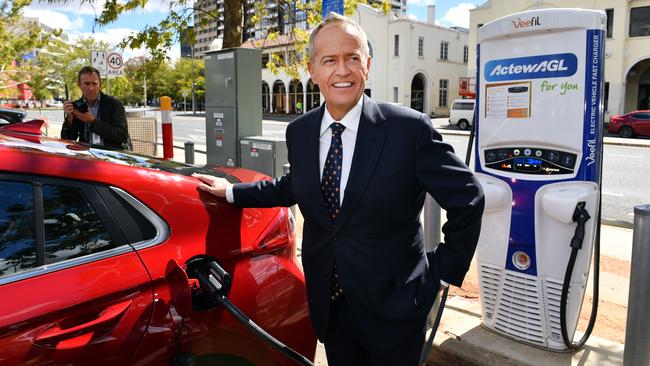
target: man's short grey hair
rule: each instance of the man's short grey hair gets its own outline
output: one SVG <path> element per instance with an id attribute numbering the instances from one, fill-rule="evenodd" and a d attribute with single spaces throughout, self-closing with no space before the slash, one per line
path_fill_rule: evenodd
<path id="1" fill-rule="evenodd" d="M 366 57 L 370 57 L 368 43 L 367 39 L 367 35 L 358 23 L 351 19 L 336 13 L 330 13 L 327 18 L 320 23 L 312 32 L 309 39 L 309 60 L 312 61 L 313 60 L 315 48 L 314 49 L 315 40 L 320 31 L 327 26 L 331 25 L 342 26 L 349 25 L 355 28 L 359 33 L 361 40 L 362 47 L 362 51 Z"/>

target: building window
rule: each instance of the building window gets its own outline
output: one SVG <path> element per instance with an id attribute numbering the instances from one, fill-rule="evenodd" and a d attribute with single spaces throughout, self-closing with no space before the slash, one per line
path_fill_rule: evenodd
<path id="1" fill-rule="evenodd" d="M 468 46 L 464 46 L 463 53 L 463 61 L 464 63 L 468 63 L 468 56 L 469 50 L 468 52 L 469 47 Z"/>
<path id="2" fill-rule="evenodd" d="M 606 34 L 607 38 L 612 38 L 613 36 L 613 23 L 614 9 L 606 9 L 605 12 L 606 12 L 607 22 L 607 27 Z"/>
<path id="3" fill-rule="evenodd" d="M 440 79 L 439 96 L 439 107 L 447 107 L 447 102 L 448 84 L 448 80 L 444 79 Z"/>
<path id="4" fill-rule="evenodd" d="M 650 36 L 650 7 L 639 7 L 630 9 L 630 17 L 629 36 L 632 37 Z"/>
<path id="5" fill-rule="evenodd" d="M 424 37 L 419 37 L 418 40 L 418 55 L 419 57 L 423 57 L 423 51 Z"/>
<path id="6" fill-rule="evenodd" d="M 262 69 L 266 69 L 269 61 L 269 55 L 268 53 L 264 53 L 263 55 L 262 53 Z"/>
<path id="7" fill-rule="evenodd" d="M 399 35 L 394 35 L 394 56 L 399 56 Z"/>
<path id="8" fill-rule="evenodd" d="M 444 41 L 440 43 L 440 60 L 448 60 L 448 47 L 449 43 Z"/>
<path id="9" fill-rule="evenodd" d="M 398 103 L 398 87 L 393 87 L 393 101 L 394 103 Z"/>

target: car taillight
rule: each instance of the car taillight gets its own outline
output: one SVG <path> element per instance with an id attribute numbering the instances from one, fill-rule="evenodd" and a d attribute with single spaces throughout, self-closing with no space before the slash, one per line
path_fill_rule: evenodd
<path id="1" fill-rule="evenodd" d="M 621 118 L 617 116 L 614 116 L 610 118 L 610 123 L 619 123 L 623 120 Z"/>
<path id="2" fill-rule="evenodd" d="M 251 225 L 247 227 L 242 224 L 242 253 L 256 253 L 272 251 L 290 247 L 294 241 L 294 228 L 295 226 L 293 217 L 288 209 L 284 208 L 264 212 L 268 214 L 272 212 L 276 213 L 267 226 L 260 231 L 260 222 L 253 222 L 267 215 L 244 215 L 243 220 L 251 220 Z M 265 210 L 263 209 L 254 209 L 257 210 Z M 259 233 L 256 237 L 255 233 Z"/>

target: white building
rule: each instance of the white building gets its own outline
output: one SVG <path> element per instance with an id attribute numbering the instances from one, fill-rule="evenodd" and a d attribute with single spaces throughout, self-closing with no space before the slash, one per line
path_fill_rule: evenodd
<path id="1" fill-rule="evenodd" d="M 459 78 L 466 75 L 468 56 L 468 33 L 465 29 L 440 27 L 434 24 L 435 8 L 431 5 L 427 22 L 422 22 L 393 14 L 388 15 L 369 6 L 359 5 L 352 18 L 361 25 L 368 35 L 371 55 L 373 59 L 368 81 L 366 87 L 366 94 L 379 101 L 399 103 L 427 113 L 434 109 L 438 115 L 447 115 L 452 100 L 458 98 L 458 90 Z M 265 68 L 262 73 L 263 107 L 264 113 L 296 113 L 296 102 L 303 104 L 303 113 L 321 104 L 322 100 L 317 86 L 312 83 L 307 70 L 301 71 L 299 79 L 293 79 L 285 73 L 276 74 Z M 263 51 L 263 60 L 268 58 L 270 52 L 286 52 L 286 47 L 267 47 Z"/>

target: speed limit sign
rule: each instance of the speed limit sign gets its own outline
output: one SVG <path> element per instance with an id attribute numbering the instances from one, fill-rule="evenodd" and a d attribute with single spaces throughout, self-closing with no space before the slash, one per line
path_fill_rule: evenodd
<path id="1" fill-rule="evenodd" d="M 110 76 L 119 76 L 123 75 L 124 63 L 122 54 L 118 52 L 110 52 L 107 57 L 107 74 Z"/>

